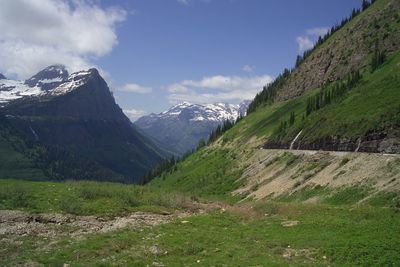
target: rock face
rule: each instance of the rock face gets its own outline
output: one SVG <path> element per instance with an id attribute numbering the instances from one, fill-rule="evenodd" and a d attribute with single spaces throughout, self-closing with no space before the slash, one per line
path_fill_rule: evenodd
<path id="1" fill-rule="evenodd" d="M 328 41 L 318 48 L 294 71 L 285 85 L 279 92 L 279 100 L 288 99 L 301 95 L 307 90 L 317 88 L 327 82 L 342 79 L 354 69 L 364 68 L 368 67 L 369 61 L 369 54 L 374 51 L 377 39 L 379 49 L 388 53 L 400 50 L 400 32 L 391 26 L 400 23 L 398 12 L 400 8 L 400 1 L 396 0 L 390 0 L 385 3 L 382 1 L 378 1 L 365 11 L 365 16 L 356 17 L 341 30 L 334 34 L 335 38 Z M 377 8 L 376 4 L 385 6 Z"/>
<path id="2" fill-rule="evenodd" d="M 400 143 L 398 138 L 394 135 L 384 130 L 375 130 L 377 131 L 370 132 L 358 139 L 353 139 L 337 136 L 330 136 L 310 142 L 298 140 L 293 144 L 293 149 L 304 150 L 312 150 L 335 151 L 360 152 L 375 153 L 400 154 Z M 281 142 L 276 142 L 270 141 L 265 144 L 263 148 L 270 149 L 289 149 L 290 145 L 289 143 Z"/>
<path id="3" fill-rule="evenodd" d="M 197 104 L 193 104 L 185 102 L 172 107 L 168 110 L 159 114 L 152 114 L 139 118 L 134 124 L 144 132 L 158 141 L 177 154 L 182 155 L 196 147 L 200 139 L 207 140 L 212 130 L 225 121 L 228 120 L 234 121 L 240 116 L 245 116 L 250 101 L 245 101 L 238 105 L 220 103 L 203 105 Z"/>
<path id="4" fill-rule="evenodd" d="M 164 158 L 166 154 L 155 146 L 150 140 L 138 132 L 116 103 L 106 83 L 96 69 L 74 73 L 70 75 L 62 68 L 58 66 L 52 66 L 47 68 L 23 83 L 19 83 L 8 92 L 13 91 L 15 98 L 3 100 L 2 112 L 6 115 L 9 122 L 15 128 L 33 141 L 52 148 L 60 148 L 68 152 L 96 163 L 109 171 L 123 177 L 122 182 L 137 182 L 140 177 Z M 17 92 L 22 89 L 26 96 Z M 43 82 L 51 79 L 51 83 Z M 95 175 L 91 179 L 96 179 Z"/>

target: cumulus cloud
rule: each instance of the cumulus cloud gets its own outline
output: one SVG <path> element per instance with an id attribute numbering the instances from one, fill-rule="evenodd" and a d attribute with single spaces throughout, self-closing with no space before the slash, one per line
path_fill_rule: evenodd
<path id="1" fill-rule="evenodd" d="M 82 69 L 92 65 L 89 59 L 101 57 L 109 53 L 118 42 L 115 26 L 126 18 L 127 14 L 125 10 L 115 7 L 106 9 L 93 4 L 93 1 L 85 0 L 70 1 L 66 0 L 15 0 L 11 1 L 3 1 L 0 11 L 0 60 L 0 70 L 9 75 L 15 75 L 19 78 L 25 78 L 48 65 L 61 63 L 65 65 L 72 71 Z"/>
<path id="2" fill-rule="evenodd" d="M 167 87 L 168 92 L 176 94 L 174 93 L 185 93 L 189 91 L 187 87 L 181 84 L 177 83 L 175 84 L 173 84 Z"/>
<path id="3" fill-rule="evenodd" d="M 307 36 L 298 36 L 296 40 L 298 44 L 299 50 L 301 52 L 303 52 L 312 48 L 313 48 L 314 44 L 314 42 Z"/>
<path id="4" fill-rule="evenodd" d="M 307 35 L 314 36 L 318 36 L 316 37 L 323 36 L 328 33 L 329 29 L 330 28 L 322 27 L 317 27 L 315 28 L 309 29 L 306 31 Z"/>
<path id="5" fill-rule="evenodd" d="M 130 109 L 124 109 L 123 111 L 126 115 L 131 121 L 134 121 L 143 116 L 147 114 L 146 112 L 142 110 Z"/>
<path id="6" fill-rule="evenodd" d="M 130 83 L 123 86 L 123 87 L 119 89 L 120 91 L 133 93 L 146 94 L 153 92 L 151 87 L 142 86 L 137 84 Z"/>
<path id="7" fill-rule="evenodd" d="M 262 86 L 271 81 L 271 76 L 267 75 L 261 76 L 248 77 L 232 76 L 226 76 L 218 75 L 216 76 L 206 77 L 198 81 L 194 80 L 185 80 L 180 83 L 183 85 L 189 87 L 225 90 L 229 91 L 248 88 L 256 88 L 260 89 Z"/>
<path id="8" fill-rule="evenodd" d="M 315 27 L 317 28 L 306 29 L 306 34 L 302 36 L 298 36 L 296 39 L 297 45 L 298 43 L 299 52 L 303 52 L 312 48 L 313 48 L 315 43 L 319 36 L 324 36 L 329 30 L 329 28 L 323 27 Z"/>
<path id="9" fill-rule="evenodd" d="M 254 71 L 254 68 L 253 67 L 249 65 L 245 65 L 242 69 L 244 72 L 248 72 L 249 73 Z"/>
<path id="10" fill-rule="evenodd" d="M 267 75 L 251 77 L 226 76 L 216 75 L 218 76 L 205 77 L 200 80 L 185 80 L 179 83 L 176 83 L 167 87 L 168 93 L 169 91 L 168 99 L 171 104 L 175 104 L 183 101 L 187 101 L 197 103 L 231 102 L 236 102 L 248 99 L 252 99 L 266 84 L 270 83 L 273 79 L 271 76 Z"/>

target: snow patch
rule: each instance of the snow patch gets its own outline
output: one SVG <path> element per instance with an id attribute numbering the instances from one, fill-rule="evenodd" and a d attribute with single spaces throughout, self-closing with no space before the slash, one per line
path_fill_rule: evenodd
<path id="1" fill-rule="evenodd" d="M 38 81 L 35 86 L 31 87 L 24 82 L 26 81 L 20 81 L 8 80 L 4 79 L 0 80 L 0 103 L 6 103 L 13 100 L 19 99 L 24 97 L 41 96 L 51 95 L 52 96 L 65 94 L 72 91 L 86 83 L 92 71 L 88 70 L 89 71 L 81 71 L 73 73 L 64 81 L 62 77 L 58 77 L 50 79 L 43 79 Z M 55 83 L 60 82 L 61 84 L 53 90 L 46 91 L 41 88 L 41 84 Z M 58 67 L 50 67 L 49 70 L 58 69 Z M 65 69 L 59 68 L 60 75 Z"/>

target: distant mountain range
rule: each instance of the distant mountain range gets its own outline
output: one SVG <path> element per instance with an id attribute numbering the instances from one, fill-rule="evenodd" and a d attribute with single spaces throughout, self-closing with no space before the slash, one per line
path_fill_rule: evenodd
<path id="1" fill-rule="evenodd" d="M 69 74 L 65 67 L 58 65 L 48 67 L 25 81 L 8 80 L 1 74 L 0 79 L 0 111 L 1 115 L 0 140 L 0 146 L 7 146 L 30 162 L 30 167 L 40 169 L 48 179 L 90 179 L 129 182 L 137 182 L 141 176 L 169 155 L 137 130 L 116 103 L 106 83 L 95 68 Z M 7 176 L 5 166 L 0 173 L 0 176 Z M 28 179 L 34 178 L 26 175 Z"/>
<path id="2" fill-rule="evenodd" d="M 207 140 L 213 129 L 227 120 L 234 121 L 240 116 L 245 116 L 250 101 L 244 101 L 238 105 L 222 103 L 208 104 L 193 104 L 186 102 L 181 103 L 172 107 L 168 110 L 159 114 L 152 114 L 139 118 L 134 124 L 146 134 L 157 140 L 170 150 L 179 155 L 181 155 L 195 148 L 201 138 Z"/>

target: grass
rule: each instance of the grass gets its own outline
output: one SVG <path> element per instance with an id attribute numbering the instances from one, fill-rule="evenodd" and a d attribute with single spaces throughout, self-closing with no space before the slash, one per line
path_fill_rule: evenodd
<path id="1" fill-rule="evenodd" d="M 346 95 L 343 100 L 327 106 L 319 111 L 311 114 L 304 123 L 304 135 L 311 141 L 323 137 L 331 135 L 346 136 L 352 138 L 356 138 L 372 130 L 390 125 L 398 125 L 400 113 L 400 105 L 398 101 L 400 94 L 398 86 L 400 82 L 399 69 L 400 53 L 398 53 L 388 60 L 382 67 L 372 74 L 368 73 L 364 73 L 363 81 Z"/>
<path id="2" fill-rule="evenodd" d="M 308 186 L 294 192 L 295 193 L 289 194 L 285 194 L 279 197 L 278 200 L 284 202 L 302 202 L 314 197 L 321 197 L 328 194 L 331 190 L 325 187 L 320 186 L 316 186 L 312 187 Z M 295 187 L 297 187 L 301 185 L 301 183 L 297 186 Z"/>
<path id="3" fill-rule="evenodd" d="M 39 168 L 35 167 L 34 162 L 21 153 L 16 149 L 11 144 L 18 145 L 18 139 L 13 141 L 6 140 L 2 137 L 1 129 L 0 132 L 0 178 L 13 178 L 26 179 L 26 177 L 30 177 L 33 180 L 42 180 L 47 179 L 43 173 Z"/>
<path id="4" fill-rule="evenodd" d="M 0 209 L 19 209 L 37 213 L 40 212 L 56 212 L 80 215 L 117 215 L 137 211 L 142 211 L 163 212 L 168 210 L 185 208 L 189 200 L 187 196 L 182 193 L 140 186 L 109 183 L 87 182 L 34 182 L 14 180 L 0 180 Z"/>
<path id="5" fill-rule="evenodd" d="M 129 229 L 103 234 L 90 235 L 85 238 L 76 239 L 65 237 L 51 241 L 53 246 L 40 246 L 47 242 L 40 237 L 20 237 L 21 245 L 11 245 L 0 250 L 0 265 L 7 266 L 28 261 L 35 262 L 48 266 L 60 266 L 66 263 L 76 266 L 230 266 L 393 266 L 400 261 L 400 241 L 399 237 L 400 221 L 400 214 L 390 209 L 367 207 L 351 208 L 347 206 L 338 207 L 321 205 L 311 205 L 259 202 L 256 207 L 257 215 L 250 217 L 215 211 L 210 214 L 184 218 L 189 222 L 184 224 L 179 220 L 168 224 L 138 229 Z M 299 225 L 284 228 L 281 223 L 288 220 L 297 220 Z"/>
<path id="6" fill-rule="evenodd" d="M 320 203 L 336 206 L 341 205 L 351 205 L 356 204 L 367 197 L 373 192 L 371 187 L 365 186 L 354 186 L 336 189 L 335 189 L 318 185 L 314 186 L 307 186 L 296 191 L 290 194 L 284 194 L 276 199 L 283 202 L 297 202 L 297 203 L 306 201 L 314 197 L 318 197 L 317 202 Z M 378 194 L 367 202 L 367 204 L 378 207 L 396 207 L 396 205 L 399 200 L 399 192 L 383 192 Z M 301 185 L 301 183 L 295 187 L 295 188 Z"/>
<path id="7" fill-rule="evenodd" d="M 368 196 L 371 192 L 371 188 L 366 186 L 352 186 L 354 187 L 349 187 L 339 190 L 338 190 L 332 195 L 324 199 L 324 203 L 333 204 L 331 205 L 348 204 L 354 204 Z"/>
<path id="8" fill-rule="evenodd" d="M 397 192 L 379 192 L 379 193 L 371 197 L 367 202 L 367 204 L 374 206 L 384 206 L 393 207 L 399 209 L 400 209 L 400 194 Z"/>
<path id="9" fill-rule="evenodd" d="M 197 197 L 210 197 L 233 201 L 238 200 L 231 196 L 230 192 L 239 187 L 241 183 L 237 181 L 240 177 L 242 173 L 242 169 L 237 167 L 236 157 L 236 153 L 232 150 L 225 148 L 206 147 L 188 157 L 185 161 L 179 163 L 176 171 L 164 177 L 157 178 L 151 182 L 150 187 L 176 189 Z"/>

